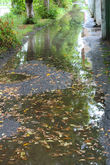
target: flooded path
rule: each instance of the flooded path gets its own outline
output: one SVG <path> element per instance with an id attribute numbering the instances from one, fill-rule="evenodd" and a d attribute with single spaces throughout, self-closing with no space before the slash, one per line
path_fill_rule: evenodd
<path id="1" fill-rule="evenodd" d="M 100 88 L 100 81 L 97 80 L 102 74 L 97 63 L 99 62 L 93 60 L 97 58 L 90 55 L 94 54 L 95 46 L 100 48 L 100 37 L 95 32 L 99 29 L 93 30 L 95 29 L 86 24 L 84 30 L 83 28 L 84 14 L 76 4 L 72 11 L 67 14 L 59 21 L 48 27 L 46 27 L 41 30 L 26 37 L 27 41 L 23 46 L 20 51 L 4 61 L 2 56 L 0 60 L 0 108 L 0 161 L 1 165 L 79 165 L 105 165 L 107 161 L 109 162 L 106 157 L 109 152 L 109 149 L 103 139 L 106 138 L 109 142 L 108 135 L 104 132 L 105 128 L 109 132 L 106 123 L 104 126 L 104 111 L 105 107 L 104 100 L 104 93 Z M 92 46 L 90 41 L 94 41 Z"/>

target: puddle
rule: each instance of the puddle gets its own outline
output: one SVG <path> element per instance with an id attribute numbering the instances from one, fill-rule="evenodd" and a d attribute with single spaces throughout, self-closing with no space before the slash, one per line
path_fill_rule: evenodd
<path id="1" fill-rule="evenodd" d="M 20 124 L 12 119 L 10 118 L 5 118 L 7 119 L 0 120 L 0 141 L 2 138 L 11 137 L 9 136 L 14 136 L 17 132 L 18 127 L 20 127 Z"/>
<path id="2" fill-rule="evenodd" d="M 28 78 L 28 76 L 20 74 L 9 74 L 8 77 L 9 78 L 11 82 L 18 81 L 22 81 Z"/>
<path id="3" fill-rule="evenodd" d="M 3 115 L 13 116 L 20 125 L 16 134 L 1 141 L 0 157 L 0 161 L 3 165 L 7 164 L 8 165 L 12 164 L 17 165 L 36 165 L 36 163 L 40 165 L 74 165 L 72 164 L 79 165 L 105 165 L 106 159 L 104 152 L 104 149 L 99 140 L 100 132 L 100 121 L 104 111 L 104 105 L 100 97 L 101 93 L 93 79 L 93 74 L 92 72 L 93 66 L 85 55 L 84 45 L 82 43 L 83 41 L 81 36 L 83 20 L 83 14 L 78 7 L 74 6 L 73 11 L 70 12 L 58 22 L 38 32 L 34 35 L 28 36 L 28 40 L 22 48 L 15 56 L 9 59 L 6 65 L 2 69 L 2 75 L 5 71 L 10 72 L 14 72 L 14 77 L 13 74 L 9 76 L 12 82 L 20 80 L 20 83 L 8 84 L 2 84 L 0 87 L 0 102 L 1 100 L 0 108 Z M 24 82 L 25 74 L 33 76 L 32 78 Z"/>
<path id="4" fill-rule="evenodd" d="M 15 73 L 9 74 L 9 73 L 4 75 L 0 75 L 0 84 L 7 83 L 15 82 L 27 80 L 27 79 L 31 77 L 26 75 L 20 74 Z"/>

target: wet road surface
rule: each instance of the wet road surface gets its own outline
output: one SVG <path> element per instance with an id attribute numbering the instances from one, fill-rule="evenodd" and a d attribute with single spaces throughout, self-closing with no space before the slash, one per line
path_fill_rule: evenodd
<path id="1" fill-rule="evenodd" d="M 10 53 L 10 58 L 1 57 L 0 62 L 0 112 L 1 116 L 0 121 L 0 163 L 3 165 L 81 165 L 109 165 L 109 118 L 104 111 L 108 107 L 108 113 L 109 111 L 109 88 L 108 83 L 109 65 L 107 62 L 109 57 L 107 56 L 103 58 L 102 51 L 106 52 L 105 45 L 101 42 L 100 33 L 100 29 L 92 27 L 94 24 L 92 19 L 91 19 L 83 25 L 84 14 L 76 4 L 72 11 L 67 14 L 59 21 L 31 35 L 27 36 L 27 41 L 18 53 Z M 107 96 L 105 101 L 105 95 Z M 105 70 L 103 69 L 107 66 Z"/>

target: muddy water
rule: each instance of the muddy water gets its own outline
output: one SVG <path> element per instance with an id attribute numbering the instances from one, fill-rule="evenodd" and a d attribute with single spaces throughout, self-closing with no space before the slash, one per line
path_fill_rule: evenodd
<path id="1" fill-rule="evenodd" d="M 82 37 L 82 32 L 83 14 L 78 7 L 74 7 L 72 12 L 69 13 L 59 21 L 50 26 L 38 31 L 33 35 L 27 36 L 28 39 L 19 52 L 12 57 L 8 61 L 1 70 L 0 81 L 0 103 L 1 101 L 0 110 L 1 115 L 0 122 L 0 161 L 2 165 L 8 165 L 12 164 L 17 165 L 91 165 L 89 164 L 98 165 L 105 165 L 105 157 L 103 147 L 99 142 L 100 132 L 100 121 L 104 111 L 104 106 L 102 100 L 100 100 L 101 93 L 99 93 L 96 85 L 93 79 L 92 65 L 86 57 L 85 58 Z"/>

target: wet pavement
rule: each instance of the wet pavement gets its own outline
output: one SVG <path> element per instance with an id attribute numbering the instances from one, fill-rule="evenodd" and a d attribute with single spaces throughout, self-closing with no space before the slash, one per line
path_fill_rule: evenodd
<path id="1" fill-rule="evenodd" d="M 72 11 L 67 14 L 59 21 L 39 31 L 32 33 L 26 37 L 27 42 L 23 46 L 19 52 L 9 52 L 5 56 L 1 56 L 0 63 L 0 115 L 0 161 L 1 165 L 84 165 L 110 165 L 110 150 L 109 135 L 110 131 L 109 98 L 109 86 L 110 82 L 109 77 L 109 56 L 110 50 L 106 43 L 103 43 L 101 39 L 101 32 L 99 27 L 94 27 L 94 21 L 88 16 L 87 12 L 84 14 L 77 4 L 75 4 Z"/>
<path id="2" fill-rule="evenodd" d="M 105 156 L 106 154 L 107 158 L 105 162 L 105 165 L 110 165 L 110 124 L 110 90 L 110 86 L 109 71 L 110 73 L 109 66 L 110 46 L 108 42 L 106 42 L 102 41 L 101 36 L 101 31 L 100 27 L 94 27 L 94 20 L 91 18 L 90 18 L 85 25 L 85 29 L 83 33 L 84 37 L 84 42 L 86 46 L 85 47 L 89 47 L 89 51 L 85 48 L 85 54 L 88 59 L 92 62 L 92 67 L 93 75 L 95 82 L 97 86 L 96 91 L 96 101 L 103 103 L 104 111 L 105 112 L 100 123 L 100 128 L 101 132 L 99 137 L 101 145 L 103 145 L 105 152 Z M 86 18 L 87 20 L 87 15 Z M 92 24 L 92 28 L 91 26 Z"/>

